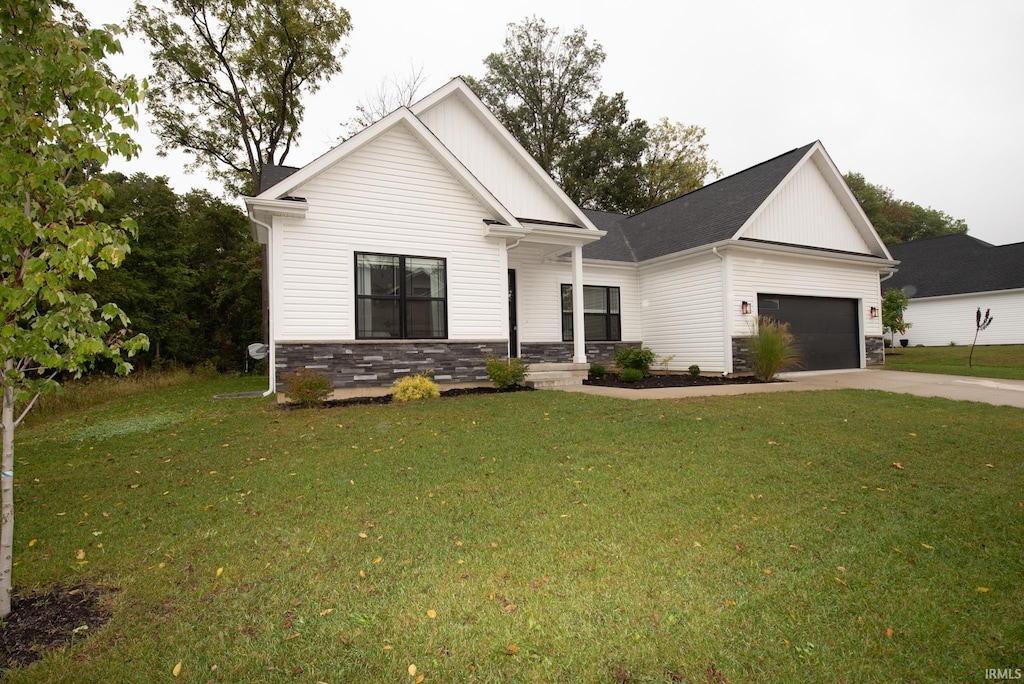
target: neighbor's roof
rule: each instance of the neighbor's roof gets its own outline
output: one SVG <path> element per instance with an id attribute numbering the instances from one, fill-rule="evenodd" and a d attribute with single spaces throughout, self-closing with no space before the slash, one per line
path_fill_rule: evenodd
<path id="1" fill-rule="evenodd" d="M 916 298 L 1024 288 L 1024 242 L 1000 246 L 995 246 L 965 234 L 952 234 L 943 236 L 890 245 L 889 250 L 893 257 L 901 261 L 898 272 L 883 284 L 884 289 L 895 288 L 904 290 L 911 298 Z"/>
<path id="2" fill-rule="evenodd" d="M 609 236 L 584 248 L 585 258 L 639 262 L 730 239 L 735 235 L 816 143 L 811 143 L 761 163 L 635 215 L 626 216 L 604 212 L 587 212 L 592 221 L 601 229 L 609 231 Z M 615 228 L 621 235 L 621 239 L 612 240 Z"/>

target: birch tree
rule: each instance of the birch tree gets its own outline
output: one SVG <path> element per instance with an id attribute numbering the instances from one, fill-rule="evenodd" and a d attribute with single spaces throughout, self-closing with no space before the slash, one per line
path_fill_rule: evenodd
<path id="1" fill-rule="evenodd" d="M 131 336 L 125 314 L 114 304 L 98 305 L 90 295 L 73 291 L 74 280 L 94 278 L 97 270 L 116 267 L 126 255 L 134 226 L 128 221 L 110 225 L 99 219 L 108 187 L 84 170 L 103 166 L 111 154 L 132 158 L 138 149 L 127 130 L 136 128 L 134 112 L 141 93 L 135 78 L 116 79 L 102 60 L 121 50 L 112 27 L 92 30 L 66 0 L 0 0 L 0 141 L 0 267 L 0 359 L 2 387 L 2 445 L 0 553 L 0 620 L 11 611 L 14 508 L 14 432 L 41 393 L 57 388 L 59 377 L 79 375 L 97 358 L 108 358 L 120 373 L 132 368 L 122 355 L 130 356 L 147 344 L 145 336 Z"/>

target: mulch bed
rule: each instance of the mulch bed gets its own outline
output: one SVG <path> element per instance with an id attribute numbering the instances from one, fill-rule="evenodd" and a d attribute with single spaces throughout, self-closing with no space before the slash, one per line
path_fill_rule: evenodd
<path id="1" fill-rule="evenodd" d="M 584 381 L 584 385 L 589 385 L 633 389 L 643 389 L 689 387 L 746 384 L 764 384 L 753 376 L 740 376 L 732 377 L 699 375 L 695 377 L 687 374 L 653 375 L 636 382 L 623 382 L 617 374 L 604 374 L 600 379 L 590 378 Z"/>
<path id="2" fill-rule="evenodd" d="M 72 585 L 56 586 L 43 593 L 33 593 L 23 597 L 16 591 L 12 599 L 12 613 L 3 622 L 3 627 L 0 631 L 0 670 L 24 666 L 42 657 L 43 651 L 61 647 L 75 639 L 83 639 L 110 619 L 110 613 L 100 599 L 104 592 L 110 591 L 87 583 Z"/>
<path id="3" fill-rule="evenodd" d="M 518 385 L 514 385 L 506 389 L 502 390 L 492 387 L 480 387 L 448 389 L 440 392 L 441 398 L 473 395 L 507 393 L 523 391 L 533 391 L 533 388 Z M 357 405 L 384 404 L 392 403 L 392 395 L 388 395 L 365 397 L 357 397 L 327 401 L 323 403 L 323 407 L 335 407 Z M 282 405 L 290 408 L 294 405 Z"/>

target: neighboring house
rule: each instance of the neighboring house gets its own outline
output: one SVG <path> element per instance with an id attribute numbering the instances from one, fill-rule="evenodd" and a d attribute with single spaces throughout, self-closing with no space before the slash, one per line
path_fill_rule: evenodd
<path id="1" fill-rule="evenodd" d="M 937 346 L 971 343 L 975 337 L 977 309 L 990 310 L 994 322 L 977 337 L 980 344 L 1024 344 L 1024 243 L 995 246 L 964 234 L 953 234 L 889 246 L 891 254 L 902 262 L 897 273 L 882 285 L 883 289 L 896 288 L 902 290 L 911 298 L 903 319 L 913 324 L 905 336 L 897 334 L 896 340 L 906 338 L 911 345 Z"/>
<path id="2" fill-rule="evenodd" d="M 307 366 L 331 376 L 336 387 L 391 384 L 397 377 L 431 369 L 439 382 L 485 382 L 484 358 L 489 354 L 520 356 L 536 370 L 548 363 L 609 363 L 618 345 L 645 345 L 679 372 L 696 363 L 704 372 L 733 373 L 750 369 L 744 342 L 759 313 L 790 321 L 806 353 L 808 368 L 858 367 L 882 361 L 879 276 L 895 264 L 819 142 L 812 143 L 632 217 L 579 209 L 459 78 L 419 102 L 392 113 L 301 169 L 270 167 L 260 195 L 245 199 L 257 239 L 268 247 L 272 387 L 278 374 Z"/>

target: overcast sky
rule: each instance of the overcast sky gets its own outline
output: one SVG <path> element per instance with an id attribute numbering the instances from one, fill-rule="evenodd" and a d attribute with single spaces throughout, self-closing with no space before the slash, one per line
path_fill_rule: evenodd
<path id="1" fill-rule="evenodd" d="M 505 3 L 480 1 L 336 0 L 351 12 L 353 24 L 341 73 L 308 101 L 301 141 L 285 162 L 299 167 L 325 152 L 343 132 L 343 124 L 383 79 L 421 65 L 427 78 L 423 96 L 459 74 L 482 75 L 484 56 L 501 49 L 507 25 L 533 14 L 568 32 L 581 25 L 604 48 L 603 91 L 625 93 L 632 115 L 654 121 L 662 117 L 706 127 L 711 155 L 727 175 L 819 139 L 841 171 L 860 171 L 871 182 L 892 188 L 897 197 L 936 208 L 969 223 L 969 234 L 997 245 L 1024 241 L 1024 220 L 1017 205 L 1024 192 L 1024 5 L 1020 0 L 862 0 L 856 3 L 792 0 L 687 2 L 527 0 Z M 159 158 L 144 116 L 138 138 L 145 148 L 138 161 L 114 164 L 118 170 L 168 176 L 178 192 L 201 186 L 221 194 L 202 172 L 185 174 L 183 154 Z M 94 25 L 123 22 L 132 3 L 128 0 L 79 0 L 75 3 Z M 144 41 L 123 37 L 124 57 L 111 61 L 116 72 L 148 76 L 148 49 Z"/>

